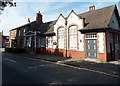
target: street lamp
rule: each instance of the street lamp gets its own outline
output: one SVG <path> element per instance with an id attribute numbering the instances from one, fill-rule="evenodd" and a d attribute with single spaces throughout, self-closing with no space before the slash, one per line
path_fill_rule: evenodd
<path id="1" fill-rule="evenodd" d="M 65 20 L 65 24 L 66 34 L 66 58 L 67 56 L 67 20 Z"/>

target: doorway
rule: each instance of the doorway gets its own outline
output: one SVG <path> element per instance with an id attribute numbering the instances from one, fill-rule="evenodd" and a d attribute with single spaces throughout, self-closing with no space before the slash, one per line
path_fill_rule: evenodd
<path id="1" fill-rule="evenodd" d="M 34 52 L 34 48 L 35 44 L 34 37 L 32 37 L 31 40 L 31 52 Z"/>
<path id="2" fill-rule="evenodd" d="M 97 34 L 86 34 L 86 57 L 88 58 L 97 59 Z"/>

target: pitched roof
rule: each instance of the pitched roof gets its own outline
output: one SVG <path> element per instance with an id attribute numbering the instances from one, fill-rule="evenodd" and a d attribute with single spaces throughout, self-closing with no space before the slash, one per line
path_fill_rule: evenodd
<path id="1" fill-rule="evenodd" d="M 40 31 L 42 35 L 43 34 L 47 34 L 45 35 L 50 34 L 54 34 L 54 30 L 53 32 L 54 28 L 54 25 L 56 21 L 55 19 L 54 21 L 50 21 L 39 25 L 38 27 L 36 26 L 37 27 L 33 29 L 31 28 L 32 31 Z"/>
<path id="2" fill-rule="evenodd" d="M 111 18 L 113 12 L 115 8 L 115 5 L 111 5 L 111 6 L 106 7 L 96 10 L 89 11 L 78 15 L 80 18 L 80 16 L 85 18 L 85 20 L 87 24 L 85 27 L 85 29 L 89 29 L 100 28 L 107 28 Z"/>
<path id="3" fill-rule="evenodd" d="M 54 25 L 56 22 L 56 20 L 53 21 L 51 21 L 49 25 L 50 28 L 47 30 L 48 31 L 44 33 L 46 34 L 54 34 L 53 30 L 54 32 Z"/>
<path id="4" fill-rule="evenodd" d="M 93 29 L 104 28 L 108 28 L 108 24 L 109 24 L 112 14 L 116 6 L 117 5 L 110 5 L 112 6 L 105 7 L 100 9 L 94 10 L 79 14 L 77 16 L 81 18 L 81 17 L 85 18 L 86 26 L 83 28 L 87 30 L 88 29 Z M 48 31 L 44 33 L 50 34 L 48 33 L 53 33 L 53 29 L 54 27 L 53 26 L 57 20 L 55 21 L 50 21 L 54 23 L 50 23 L 53 25 L 49 25 L 49 29 L 46 25 L 45 28 L 46 26 L 48 30 L 46 30 Z M 66 18 L 68 18 L 67 16 Z"/>
<path id="5" fill-rule="evenodd" d="M 98 31 L 101 27 L 103 29 L 108 28 L 108 25 L 110 21 L 112 14 L 114 11 L 116 7 L 116 5 L 113 5 L 99 9 L 95 10 L 92 10 L 84 13 L 78 14 L 76 14 L 77 16 L 81 18 L 81 17 L 85 18 L 85 22 L 86 24 L 84 28 L 84 29 L 81 30 L 94 29 L 98 29 Z M 43 34 L 53 34 L 54 32 L 54 24 L 55 24 L 57 20 L 52 20 L 54 21 L 51 21 L 41 24 L 38 26 L 36 26 L 28 30 L 36 31 L 40 31 L 42 35 Z M 69 17 L 64 18 L 66 19 Z"/>
<path id="6" fill-rule="evenodd" d="M 29 25 L 36 22 L 37 21 L 34 21 L 30 22 L 21 26 L 15 28 L 10 30 L 10 31 L 20 29 Z"/>

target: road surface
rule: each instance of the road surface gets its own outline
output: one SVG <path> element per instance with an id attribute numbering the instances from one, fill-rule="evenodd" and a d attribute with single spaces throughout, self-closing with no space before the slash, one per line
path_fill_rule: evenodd
<path id="1" fill-rule="evenodd" d="M 5 85 L 9 85 L 16 84 L 16 85 L 20 84 L 37 85 L 41 84 L 54 85 L 59 84 L 57 85 L 66 84 L 120 84 L 120 79 L 119 77 L 115 77 L 94 72 L 80 69 L 59 65 L 47 62 L 34 59 L 23 57 L 25 56 L 17 56 L 13 54 L 3 53 L 2 56 L 2 84 Z"/>

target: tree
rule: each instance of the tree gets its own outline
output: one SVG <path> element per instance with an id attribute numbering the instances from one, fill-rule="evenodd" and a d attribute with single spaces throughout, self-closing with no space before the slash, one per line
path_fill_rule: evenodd
<path id="1" fill-rule="evenodd" d="M 13 0 L 0 0 L 0 14 L 1 14 L 5 7 L 10 6 L 8 7 L 13 7 L 14 6 L 15 7 L 16 6 L 16 2 L 13 2 Z"/>

